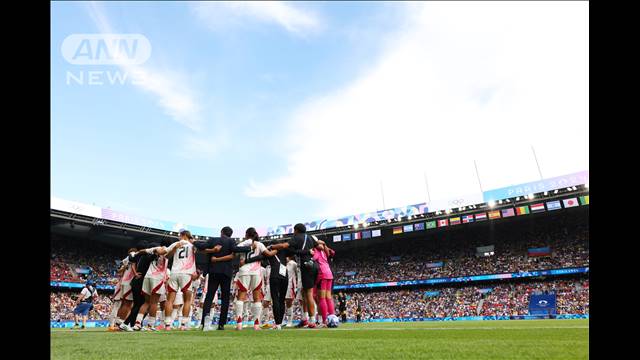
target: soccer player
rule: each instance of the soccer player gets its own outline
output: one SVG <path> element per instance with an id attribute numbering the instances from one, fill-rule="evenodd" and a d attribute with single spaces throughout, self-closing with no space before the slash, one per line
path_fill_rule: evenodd
<path id="1" fill-rule="evenodd" d="M 134 298 L 133 296 L 131 282 L 136 275 L 136 274 L 140 275 L 137 271 L 136 262 L 133 262 L 137 252 L 136 247 L 128 250 L 129 256 L 122 261 L 124 267 L 125 266 L 120 282 L 120 299 L 121 303 L 115 320 L 115 324 L 120 330 L 127 331 L 133 331 L 131 327 L 123 322 L 128 317 L 132 307 Z"/>
<path id="2" fill-rule="evenodd" d="M 292 327 L 293 325 L 294 301 L 301 300 L 300 282 L 300 273 L 298 265 L 295 261 L 293 256 L 288 256 L 287 259 L 287 266 L 286 264 L 288 281 L 285 300 L 287 311 L 287 327 Z"/>
<path id="3" fill-rule="evenodd" d="M 112 299 L 111 312 L 109 316 L 109 324 L 108 331 L 118 331 L 118 327 L 115 325 L 118 312 L 122 302 L 122 297 L 121 284 L 122 276 L 128 264 L 128 257 L 121 262 L 121 266 L 117 271 L 118 278 L 116 280 L 114 292 Z"/>
<path id="4" fill-rule="evenodd" d="M 262 309 L 262 290 L 263 284 L 260 261 L 249 262 L 242 264 L 238 272 L 238 279 L 235 285 L 239 288 L 234 307 L 237 324 L 236 327 L 237 331 L 242 329 L 244 302 L 247 301 L 247 293 L 251 292 L 253 296 L 253 303 L 251 308 L 252 316 L 254 319 L 254 330 L 260 330 L 260 320 Z M 251 246 L 252 250 L 245 256 L 254 257 L 263 254 L 267 251 L 266 247 L 259 241 L 259 237 L 257 232 L 252 226 L 246 230 L 245 237 L 246 240 L 238 244 L 238 247 L 244 247 Z"/>
<path id="5" fill-rule="evenodd" d="M 263 284 L 263 297 L 262 306 L 263 304 L 262 312 L 262 316 L 260 320 L 262 324 L 261 328 L 266 329 L 270 328 L 272 326 L 268 323 L 269 309 L 270 305 L 271 307 L 272 300 L 270 282 L 270 277 L 271 269 L 270 265 L 265 266 L 267 267 L 261 266 L 261 272 Z"/>
<path id="6" fill-rule="evenodd" d="M 182 294 L 183 306 L 181 316 L 179 320 L 180 326 L 180 330 L 187 330 L 186 324 L 188 320 L 192 301 L 192 281 L 198 278 L 195 262 L 195 257 L 196 249 L 193 245 L 194 238 L 188 230 L 182 230 L 180 233 L 180 241 L 173 244 L 166 250 L 166 256 L 173 256 L 173 262 L 171 274 L 167 286 L 168 293 L 165 308 L 165 330 L 171 330 L 171 325 L 173 322 L 173 305 L 178 289 Z"/>
<path id="7" fill-rule="evenodd" d="M 89 312 L 93 307 L 93 302 L 97 297 L 97 291 L 93 285 L 92 281 L 88 281 L 85 286 L 82 290 L 75 307 L 74 312 L 74 327 L 77 328 L 78 324 L 78 315 L 82 316 L 82 324 L 81 329 L 85 329 L 88 316 Z"/>
<path id="8" fill-rule="evenodd" d="M 313 258 L 319 265 L 319 269 L 317 282 L 318 294 L 318 302 L 323 321 L 320 327 L 326 327 L 328 313 L 335 315 L 335 308 L 331 292 L 333 279 L 333 275 L 329 265 L 329 258 L 335 255 L 334 251 L 326 246 L 326 244 L 319 243 L 316 248 Z"/>
<path id="9" fill-rule="evenodd" d="M 146 253 L 154 256 L 144 277 L 142 291 L 145 298 L 145 303 L 141 306 L 136 318 L 135 324 L 133 330 L 138 331 L 143 330 L 142 323 L 144 316 L 148 311 L 149 313 L 147 326 L 145 330 L 158 331 L 153 325 L 155 324 L 156 316 L 160 295 L 165 292 L 164 281 L 166 274 L 168 264 L 168 260 L 164 254 L 167 252 L 165 247 L 161 246 L 157 246 L 147 249 L 140 250 L 138 253 Z"/>

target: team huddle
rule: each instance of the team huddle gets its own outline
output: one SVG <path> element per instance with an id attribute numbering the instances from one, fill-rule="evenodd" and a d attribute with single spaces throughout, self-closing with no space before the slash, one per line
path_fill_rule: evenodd
<path id="1" fill-rule="evenodd" d="M 224 330 L 228 315 L 232 286 L 234 295 L 233 316 L 237 330 L 242 330 L 243 324 L 248 321 L 256 331 L 268 327 L 281 331 L 286 314 L 286 326 L 293 326 L 294 307 L 300 305 L 303 311 L 298 327 L 334 327 L 338 324 L 331 292 L 333 279 L 329 261 L 336 253 L 323 242 L 312 235 L 307 235 L 304 224 L 297 224 L 294 228 L 294 235 L 289 241 L 267 247 L 259 241 L 259 236 L 254 228 L 247 229 L 243 241 L 237 244 L 230 237 L 233 231 L 228 226 L 222 229 L 220 238 L 196 241 L 188 230 L 179 231 L 179 240 L 169 244 L 152 246 L 142 249 L 129 248 L 127 257 L 122 260 L 114 293 L 109 325 L 109 331 L 147 331 L 172 330 L 176 321 L 178 330 L 187 330 L 191 328 L 191 320 L 195 311 L 200 328 L 204 331 L 212 330 L 211 307 L 218 302 L 218 288 L 221 300 L 217 330 Z M 89 283 L 81 294 L 74 314 L 84 316 L 84 323 L 92 301 L 97 293 Z M 209 259 L 204 269 L 196 268 L 196 255 L 200 251 Z M 273 325 L 268 324 L 262 313 L 271 308 L 273 315 Z"/>

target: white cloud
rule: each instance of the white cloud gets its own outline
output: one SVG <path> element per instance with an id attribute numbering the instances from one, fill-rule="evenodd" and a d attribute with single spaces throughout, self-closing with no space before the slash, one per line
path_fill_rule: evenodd
<path id="1" fill-rule="evenodd" d="M 200 109 L 195 99 L 195 92 L 187 86 L 186 76 L 178 73 L 165 70 L 151 68 L 148 66 L 130 65 L 123 62 L 118 65 L 136 81 L 131 82 L 141 89 L 152 94 L 156 97 L 158 103 L 165 111 L 170 116 L 179 123 L 193 130 L 201 130 L 203 124 L 199 113 Z M 110 23 L 101 5 L 95 2 L 90 2 L 88 5 L 89 14 L 92 19 L 101 33 L 106 34 L 111 34 L 116 33 Z"/>
<path id="2" fill-rule="evenodd" d="M 237 26 L 243 24 L 246 19 L 251 19 L 263 22 L 276 24 L 282 27 L 291 33 L 299 35 L 315 32 L 321 29 L 321 22 L 317 15 L 307 10 L 303 10 L 288 3 L 277 1 L 248 1 L 244 2 L 236 1 L 216 1 L 214 2 L 203 2 L 191 3 L 191 8 L 198 18 L 206 24 L 211 29 L 216 31 L 231 26 Z"/>
<path id="3" fill-rule="evenodd" d="M 189 75 L 168 69 L 161 69 L 153 68 L 147 65 L 130 65 L 122 62 L 119 66 L 125 72 L 131 76 L 132 84 L 144 91 L 153 95 L 158 105 L 175 121 L 191 130 L 193 134 L 184 136 L 183 147 L 179 152 L 181 156 L 188 158 L 211 158 L 229 143 L 219 136 L 206 136 L 202 133 L 206 130 L 206 124 L 202 115 L 202 107 L 199 102 L 197 91 L 189 87 Z M 101 34 L 108 34 L 117 33 L 111 25 L 101 5 L 92 1 L 88 5 L 88 12 Z M 223 131 L 219 127 L 218 132 Z"/>
<path id="4" fill-rule="evenodd" d="M 380 180 L 384 187 L 386 208 L 426 201 L 424 173 L 428 175 L 431 198 L 436 199 L 480 192 L 473 162 L 476 158 L 484 190 L 535 180 L 539 176 L 530 146 L 534 145 L 545 178 L 588 169 L 588 4 L 580 2 L 559 3 L 539 2 L 492 3 L 466 2 L 408 4 L 408 20 L 371 70 L 345 87 L 309 100 L 296 109 L 291 118 L 290 133 L 283 138 L 295 139 L 288 150 L 287 169 L 282 177 L 249 182 L 246 195 L 270 197 L 297 194 L 322 201 L 326 205 L 321 216 L 337 216 L 382 208 Z"/>

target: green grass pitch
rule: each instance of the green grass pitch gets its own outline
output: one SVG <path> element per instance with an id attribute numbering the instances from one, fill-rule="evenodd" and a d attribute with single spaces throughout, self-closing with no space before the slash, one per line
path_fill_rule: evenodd
<path id="1" fill-rule="evenodd" d="M 104 329 L 89 329 L 83 330 L 51 329 L 51 359 L 137 359 L 246 359 L 250 358 L 279 359 L 458 359 L 589 359 L 589 320 L 510 320 L 505 321 L 475 321 L 396 323 L 343 324 L 337 329 L 286 329 L 281 331 L 245 329 L 239 332 L 228 325 L 225 331 L 204 332 L 195 330 L 187 331 L 126 333 L 122 332 L 108 332 Z"/>

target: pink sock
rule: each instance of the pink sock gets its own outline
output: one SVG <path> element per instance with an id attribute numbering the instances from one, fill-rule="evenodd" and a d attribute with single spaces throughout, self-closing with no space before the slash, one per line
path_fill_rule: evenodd
<path id="1" fill-rule="evenodd" d="M 319 306 L 321 314 L 323 319 L 323 323 L 325 323 L 326 325 L 327 319 L 327 306 L 326 299 L 322 298 L 320 298 L 319 301 Z"/>
<path id="2" fill-rule="evenodd" d="M 333 315 L 335 315 L 335 309 L 334 302 L 332 298 L 328 298 L 330 299 L 325 299 L 327 303 L 328 310 L 328 314 Z"/>

